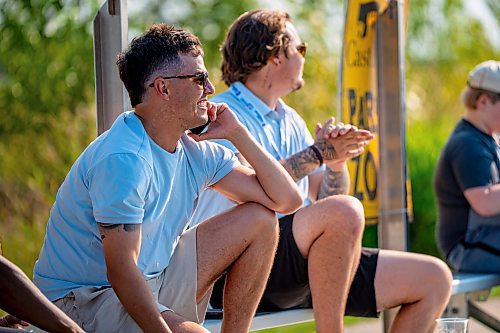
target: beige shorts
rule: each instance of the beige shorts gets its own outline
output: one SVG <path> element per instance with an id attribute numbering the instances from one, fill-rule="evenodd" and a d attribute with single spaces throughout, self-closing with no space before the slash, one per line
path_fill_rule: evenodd
<path id="1" fill-rule="evenodd" d="M 210 291 L 200 303 L 196 305 L 197 277 L 196 236 L 196 228 L 192 228 L 182 234 L 168 267 L 157 277 L 146 280 L 157 303 L 159 312 L 172 311 L 193 322 L 202 323 L 204 319 L 211 293 Z M 87 332 L 143 332 L 128 314 L 111 287 L 96 288 L 92 287 L 81 287 L 70 292 L 67 296 L 54 302 L 59 308 L 74 320 Z"/>

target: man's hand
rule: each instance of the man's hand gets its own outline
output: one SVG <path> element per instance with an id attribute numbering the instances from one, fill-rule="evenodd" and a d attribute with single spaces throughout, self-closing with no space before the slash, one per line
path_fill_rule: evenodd
<path id="1" fill-rule="evenodd" d="M 227 139 L 231 141 L 233 137 L 238 135 L 243 130 L 243 126 L 234 113 L 225 103 L 217 103 L 207 102 L 208 114 L 211 121 L 206 131 L 198 135 L 191 133 L 187 134 L 196 141 L 215 139 Z"/>
<path id="2" fill-rule="evenodd" d="M 368 130 L 358 130 L 354 125 L 340 123 L 334 124 L 335 118 L 332 117 L 322 125 L 318 123 L 315 129 L 315 145 L 321 153 L 324 161 L 327 166 L 332 167 L 359 155 L 364 151 L 364 147 L 373 139 L 373 135 Z"/>
<path id="3" fill-rule="evenodd" d="M 314 132 L 314 136 L 315 140 L 325 139 L 326 140 L 339 136 L 344 135 L 350 132 L 358 130 L 356 126 L 349 124 L 344 124 L 341 122 L 335 124 L 335 117 L 330 117 L 329 120 L 322 125 L 321 123 L 317 123 Z"/>
<path id="4" fill-rule="evenodd" d="M 12 315 L 9 314 L 0 319 L 0 327 L 17 328 L 21 328 L 25 327 L 29 325 L 30 324 Z"/>

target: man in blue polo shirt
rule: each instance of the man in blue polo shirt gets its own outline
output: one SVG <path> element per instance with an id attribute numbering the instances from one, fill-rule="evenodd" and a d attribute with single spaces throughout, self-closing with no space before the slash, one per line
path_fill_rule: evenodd
<path id="1" fill-rule="evenodd" d="M 87 331 L 108 332 L 207 332 L 201 325 L 213 282 L 227 270 L 228 280 L 225 289 L 225 301 L 228 309 L 223 322 L 223 332 L 247 332 L 268 276 L 275 250 L 278 234 L 274 211 L 292 214 L 303 202 L 292 179 L 281 166 L 259 146 L 226 105 L 210 103 L 206 97 L 215 91 L 205 68 L 199 39 L 187 31 L 163 24 L 153 26 L 132 41 L 129 47 L 119 54 L 117 62 L 121 79 L 128 91 L 134 110 L 121 114 L 110 129 L 91 143 L 74 164 L 59 190 L 48 221 L 45 241 L 35 268 L 35 282 L 45 295 Z M 199 193 L 209 186 L 243 205 L 210 219 L 195 228 L 187 229 L 188 221 L 197 204 Z M 240 165 L 232 152 L 204 139 L 227 139 L 246 155 L 253 169 Z M 205 123 L 209 118 L 212 122 L 207 132 L 200 136 L 184 132 Z"/>
<path id="2" fill-rule="evenodd" d="M 313 307 L 317 332 L 343 333 L 343 313 L 358 316 L 377 316 L 380 311 L 401 305 L 390 332 L 429 333 L 433 330 L 434 320 L 441 315 L 451 291 L 451 273 L 443 262 L 433 257 L 403 252 L 361 248 L 361 240 L 364 223 L 363 208 L 358 200 L 348 195 L 349 179 L 345 161 L 360 154 L 372 135 L 368 131 L 358 130 L 349 125 L 335 124 L 332 119 L 316 127 L 314 139 L 309 133 L 302 118 L 280 98 L 300 88 L 303 84 L 302 72 L 305 59 L 306 44 L 302 42 L 287 13 L 269 10 L 255 10 L 241 15 L 230 28 L 221 49 L 223 57 L 221 76 L 230 89 L 214 97 L 213 101 L 227 103 L 253 135 L 285 168 L 297 182 L 305 202 L 304 207 L 294 213 L 280 217 L 280 238 L 277 252 L 269 280 L 259 310 L 268 311 L 298 307 Z M 234 204 L 209 189 L 202 195 L 193 224 Z M 227 141 L 218 141 L 238 154 L 240 161 L 245 164 L 245 153 Z M 220 298 L 213 299 L 213 305 L 221 305 Z"/>

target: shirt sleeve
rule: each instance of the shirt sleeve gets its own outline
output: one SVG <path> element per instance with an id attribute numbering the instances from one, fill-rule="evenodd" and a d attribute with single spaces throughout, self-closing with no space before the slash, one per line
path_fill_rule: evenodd
<path id="1" fill-rule="evenodd" d="M 108 156 L 98 163 L 88 174 L 89 192 L 93 208 L 93 214 L 96 221 L 103 223 L 136 224 L 142 223 L 144 215 L 144 209 L 148 186 L 151 175 L 146 163 L 141 157 L 133 154 L 113 154 Z"/>
<path id="2" fill-rule="evenodd" d="M 204 158 L 204 166 L 205 172 L 207 176 L 207 186 L 210 186 L 216 183 L 223 178 L 237 166 L 240 165 L 234 153 L 229 149 L 217 143 L 211 142 L 206 142 L 206 148 Z"/>
<path id="3" fill-rule="evenodd" d="M 462 192 L 470 188 L 482 186 L 485 186 L 491 183 L 491 166 L 494 161 L 494 157 L 492 154 L 484 144 L 484 143 L 478 140 L 464 139 L 455 145 L 454 149 L 451 150 L 451 165 L 458 184 Z"/>

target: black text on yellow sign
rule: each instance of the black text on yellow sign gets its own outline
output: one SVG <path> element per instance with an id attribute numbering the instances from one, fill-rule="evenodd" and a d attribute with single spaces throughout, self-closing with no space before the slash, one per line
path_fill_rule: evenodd
<path id="1" fill-rule="evenodd" d="M 348 162 L 351 179 L 351 186 L 350 193 L 361 201 L 365 209 L 365 214 L 367 222 L 376 222 L 378 215 L 377 180 L 377 172 L 379 163 L 378 146 L 377 81 L 377 72 L 375 48 L 375 26 L 379 13 L 387 7 L 387 1 L 374 1 L 349 0 L 347 6 L 343 45 L 341 75 L 341 111 L 342 121 L 370 131 L 374 134 L 374 138 L 366 148 L 364 153 Z"/>

